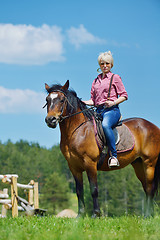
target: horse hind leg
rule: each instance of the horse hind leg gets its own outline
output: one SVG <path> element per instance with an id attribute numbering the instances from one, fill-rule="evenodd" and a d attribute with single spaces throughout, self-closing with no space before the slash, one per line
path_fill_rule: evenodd
<path id="1" fill-rule="evenodd" d="M 154 209 L 153 200 L 155 193 L 154 177 L 155 171 L 155 167 L 149 166 L 147 166 L 146 169 L 146 211 L 145 215 L 146 217 L 153 216 L 154 214 Z"/>
<path id="2" fill-rule="evenodd" d="M 135 171 L 137 177 L 140 181 L 143 187 L 144 191 L 146 195 L 146 199 L 145 214 L 146 217 L 151 216 L 154 214 L 153 199 L 155 191 L 154 186 L 154 172 L 155 168 L 154 167 L 146 166 L 142 160 L 141 158 L 137 158 L 132 164 L 133 167 Z"/>
<path id="3" fill-rule="evenodd" d="M 146 165 L 146 176 L 147 184 L 146 188 L 147 204 L 146 212 L 146 216 L 149 216 L 154 215 L 154 210 L 153 199 L 155 195 L 158 191 L 159 186 L 160 182 L 160 153 L 159 156 L 154 159 L 153 163 L 156 163 L 152 165 Z"/>
<path id="4" fill-rule="evenodd" d="M 145 192 L 146 190 L 146 185 L 145 176 L 144 165 L 141 158 L 138 158 L 133 162 L 131 164 L 134 169 L 135 173 L 137 177 L 141 183 L 144 190 Z"/>
<path id="5" fill-rule="evenodd" d="M 155 167 L 154 182 L 154 192 L 157 193 L 158 193 L 160 182 L 160 154 L 159 154 L 157 162 Z"/>
<path id="6" fill-rule="evenodd" d="M 153 201 L 155 194 L 156 193 L 158 189 L 158 185 L 160 181 L 160 168 L 159 170 L 160 164 L 160 154 L 159 156 L 152 159 L 146 158 L 144 161 L 145 170 L 146 178 L 146 217 L 154 215 L 154 208 Z"/>

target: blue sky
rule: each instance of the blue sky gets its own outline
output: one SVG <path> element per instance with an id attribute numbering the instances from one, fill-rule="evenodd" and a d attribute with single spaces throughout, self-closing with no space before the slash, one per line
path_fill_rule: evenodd
<path id="1" fill-rule="evenodd" d="M 0 7 L 0 142 L 5 143 L 9 138 L 13 143 L 22 139 L 31 142 L 37 142 L 42 146 L 49 148 L 60 142 L 60 136 L 59 127 L 53 130 L 48 128 L 44 121 L 46 114 L 46 110 L 41 108 L 45 102 L 46 93 L 44 89 L 45 82 L 49 84 L 58 83 L 64 84 L 68 78 L 70 81 L 70 87 L 76 91 L 79 97 L 85 100 L 90 99 L 90 90 L 93 79 L 97 76 L 97 71 L 98 66 L 97 59 L 99 53 L 110 50 L 113 54 L 114 60 L 114 66 L 112 71 L 120 75 L 127 91 L 129 96 L 129 100 L 121 104 L 120 107 L 123 118 L 140 117 L 147 119 L 160 127 L 160 115 L 159 102 L 160 80 L 160 0 L 136 0 L 132 1 L 124 0 L 114 0 L 110 1 L 104 0 L 99 1 L 93 0 L 80 1 L 66 0 L 57 1 L 51 0 L 1 0 Z"/>

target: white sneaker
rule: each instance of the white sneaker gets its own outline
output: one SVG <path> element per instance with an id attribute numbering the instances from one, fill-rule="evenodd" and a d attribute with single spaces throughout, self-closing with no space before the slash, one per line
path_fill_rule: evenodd
<path id="1" fill-rule="evenodd" d="M 116 167 L 120 166 L 118 159 L 115 157 L 113 156 L 109 158 L 108 163 L 109 167 Z"/>

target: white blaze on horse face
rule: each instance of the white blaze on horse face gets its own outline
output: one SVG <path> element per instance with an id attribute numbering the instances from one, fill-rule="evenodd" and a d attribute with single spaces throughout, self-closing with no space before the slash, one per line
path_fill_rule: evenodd
<path id="1" fill-rule="evenodd" d="M 58 94 L 56 93 L 52 93 L 51 92 L 50 97 L 52 100 L 56 98 L 57 98 Z"/>
<path id="2" fill-rule="evenodd" d="M 53 105 L 53 100 L 58 97 L 58 94 L 56 93 L 52 93 L 50 94 L 51 102 L 51 107 L 50 105 L 51 109 Z"/>

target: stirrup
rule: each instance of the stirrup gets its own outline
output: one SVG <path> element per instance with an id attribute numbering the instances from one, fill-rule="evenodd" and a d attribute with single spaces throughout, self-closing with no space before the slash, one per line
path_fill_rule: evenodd
<path id="1" fill-rule="evenodd" d="M 113 156 L 109 158 L 108 161 L 108 166 L 111 167 L 116 167 L 120 166 L 118 159 L 115 157 Z"/>

